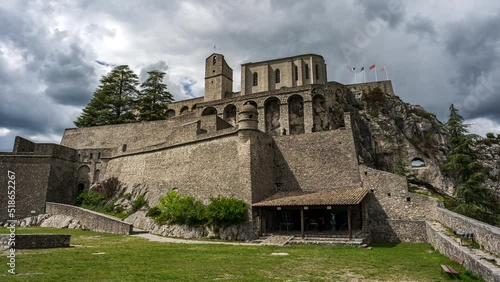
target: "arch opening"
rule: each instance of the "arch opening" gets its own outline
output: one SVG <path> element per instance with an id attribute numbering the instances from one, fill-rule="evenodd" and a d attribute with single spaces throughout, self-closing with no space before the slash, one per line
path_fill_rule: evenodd
<path id="1" fill-rule="evenodd" d="M 293 95 L 288 99 L 289 121 L 290 130 L 290 134 L 301 134 L 305 132 L 304 123 L 304 112 L 303 97 L 299 95 Z"/>
<path id="2" fill-rule="evenodd" d="M 202 116 L 215 115 L 217 115 L 217 110 L 213 107 L 209 107 L 205 108 L 202 112 Z"/>
<path id="3" fill-rule="evenodd" d="M 416 168 L 421 167 L 425 167 L 425 161 L 421 158 L 415 157 L 417 158 L 413 158 L 411 162 L 411 167 Z"/>
<path id="4" fill-rule="evenodd" d="M 223 119 L 227 121 L 229 123 L 234 126 L 236 125 L 236 118 L 237 110 L 235 105 L 231 104 L 229 105 L 227 105 L 224 109 L 223 115 Z"/>
<path id="5" fill-rule="evenodd" d="M 280 100 L 275 97 L 271 97 L 266 100 L 264 104 L 265 114 L 265 131 L 269 134 L 273 136 L 277 136 L 280 135 L 281 126 L 280 125 Z"/>

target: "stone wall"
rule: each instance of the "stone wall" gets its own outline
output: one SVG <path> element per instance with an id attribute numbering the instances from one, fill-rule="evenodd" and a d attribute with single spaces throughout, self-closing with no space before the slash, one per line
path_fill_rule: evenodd
<path id="1" fill-rule="evenodd" d="M 399 220 L 371 220 L 370 223 L 371 236 L 373 241 L 378 242 L 427 242 L 426 223 L 425 221 Z"/>
<path id="2" fill-rule="evenodd" d="M 177 188 L 180 193 L 191 195 L 206 202 L 211 195 L 217 195 L 234 196 L 251 203 L 250 178 L 250 142 L 241 142 L 236 131 L 212 139 L 200 140 L 193 142 L 170 147 L 160 148 L 154 151 L 137 154 L 126 155 L 109 160 L 103 179 L 115 176 L 130 189 L 138 185 L 143 185 L 147 186 L 146 198 L 151 206 L 157 205 L 159 198 L 172 189 Z"/>
<path id="3" fill-rule="evenodd" d="M 71 235 L 61 234 L 16 234 L 15 239 L 15 249 L 29 249 L 48 248 L 52 248 L 69 247 Z M 0 234 L 0 250 L 9 249 L 8 242 L 9 235 L 5 234 Z"/>
<path id="4" fill-rule="evenodd" d="M 474 233 L 474 238 L 477 242 L 483 246 L 485 250 L 493 253 L 500 254 L 500 228 L 481 222 L 476 220 L 453 212 L 442 208 L 438 208 L 435 216 L 435 220 L 450 228 L 454 230 L 458 230 L 470 232 Z"/>
<path id="5" fill-rule="evenodd" d="M 463 260 L 463 266 L 470 271 L 479 275 L 486 281 L 495 282 L 500 281 L 500 273 L 499 268 L 486 261 L 482 260 L 469 249 L 461 246 L 451 238 L 440 232 L 433 224 L 428 222 L 426 225 L 426 229 L 428 241 L 431 245 L 441 253 L 450 258 L 455 256 Z"/>
<path id="6" fill-rule="evenodd" d="M 117 234 L 122 234 L 126 235 L 131 234 L 133 228 L 131 224 L 126 223 L 116 218 L 92 211 L 84 209 L 79 207 L 56 203 L 47 202 L 46 209 L 46 214 L 57 215 L 64 215 L 69 216 L 77 220 L 82 224 L 86 226 L 89 230 L 99 232 Z"/>
<path id="7" fill-rule="evenodd" d="M 385 93 L 391 96 L 395 96 L 392 85 L 392 81 L 388 80 L 383 80 L 385 81 L 372 82 L 362 83 L 347 85 L 347 87 L 353 94 L 358 95 L 369 92 L 375 88 L 378 87 Z"/>
<path id="8" fill-rule="evenodd" d="M 258 202 L 265 198 L 270 196 L 278 191 L 276 186 L 280 185 L 276 180 L 276 174 L 275 159 L 277 158 L 275 150 L 276 147 L 272 138 L 266 134 L 259 132 L 258 133 L 254 133 L 251 142 L 251 162 L 249 167 L 251 171 L 252 203 Z"/>
<path id="9" fill-rule="evenodd" d="M 314 191 L 328 189 L 333 189 L 338 187 L 354 185 L 360 182 L 359 173 L 355 148 L 351 130 L 347 128 L 329 131 L 319 132 L 312 134 L 291 135 L 275 137 L 277 148 L 282 157 L 276 159 L 280 159 L 285 162 L 278 165 L 282 167 L 281 174 L 282 188 L 285 190 L 293 190 Z"/>

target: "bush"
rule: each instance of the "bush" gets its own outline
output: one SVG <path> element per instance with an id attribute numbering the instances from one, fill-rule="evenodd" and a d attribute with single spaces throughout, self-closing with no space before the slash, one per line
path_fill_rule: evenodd
<path id="1" fill-rule="evenodd" d="M 366 102 L 371 103 L 384 102 L 386 98 L 386 97 L 383 91 L 378 87 L 376 87 L 367 93 L 363 93 L 363 98 Z"/>
<path id="2" fill-rule="evenodd" d="M 205 212 L 205 216 L 209 225 L 216 227 L 225 227 L 242 223 L 247 219 L 248 213 L 248 209 L 249 205 L 242 200 L 232 197 L 226 197 L 218 196 L 216 197 L 210 197 L 211 203 L 206 207 Z"/>
<path id="3" fill-rule="evenodd" d="M 132 213 L 136 212 L 136 211 L 145 206 L 147 206 L 147 201 L 145 199 L 145 194 L 143 194 L 138 197 L 132 202 Z"/>
<path id="4" fill-rule="evenodd" d="M 495 137 L 494 133 L 490 132 L 488 133 L 486 133 L 486 137 L 490 139 L 494 139 Z"/>
<path id="5" fill-rule="evenodd" d="M 77 198 L 77 205 L 87 209 L 91 209 L 94 210 L 102 205 L 106 199 L 105 200 L 105 196 L 99 193 L 94 191 L 89 191 L 87 190 L 80 193 Z"/>
<path id="6" fill-rule="evenodd" d="M 198 226 L 204 223 L 204 206 L 201 201 L 197 200 L 191 196 L 183 196 L 173 189 L 164 196 L 160 198 L 160 203 L 158 207 L 162 213 L 154 219 L 160 224 L 175 224 L 193 226 Z"/>
<path id="7" fill-rule="evenodd" d="M 146 214 L 147 217 L 155 218 L 159 216 L 161 213 L 161 211 L 159 207 L 158 206 L 154 206 L 156 207 L 149 208 Z"/>

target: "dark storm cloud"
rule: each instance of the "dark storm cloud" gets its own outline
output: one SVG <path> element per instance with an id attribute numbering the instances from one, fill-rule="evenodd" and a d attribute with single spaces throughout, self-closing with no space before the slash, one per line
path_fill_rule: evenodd
<path id="1" fill-rule="evenodd" d="M 479 19 L 470 19 L 463 21 L 449 24 L 447 32 L 448 35 L 445 41 L 445 46 L 448 53 L 454 61 L 456 65 L 456 69 L 452 71 L 453 75 L 450 81 L 455 88 L 459 105 L 467 117 L 471 118 L 484 117 L 494 118 L 498 122 L 500 122 L 500 111 L 496 105 L 500 105 L 500 33 L 500 17 L 498 15 Z"/>
<path id="2" fill-rule="evenodd" d="M 434 23 L 428 18 L 420 16 L 414 16 L 406 25 L 406 29 L 408 33 L 412 33 L 416 34 L 419 38 L 420 39 L 428 39 L 432 41 L 434 41 L 437 35 L 437 33 L 434 26 Z"/>
<path id="3" fill-rule="evenodd" d="M 373 20 L 378 18 L 382 18 L 383 20 L 387 22 L 390 27 L 394 28 L 400 25 L 404 20 L 405 14 L 405 7 L 402 0 L 358 0 L 358 4 L 364 9 L 364 13 L 365 17 L 369 20 Z"/>

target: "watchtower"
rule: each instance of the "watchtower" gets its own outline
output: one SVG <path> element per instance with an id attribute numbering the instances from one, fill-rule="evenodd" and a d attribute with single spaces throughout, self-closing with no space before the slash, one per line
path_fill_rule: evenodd
<path id="1" fill-rule="evenodd" d="M 233 71 L 228 65 L 224 59 L 224 56 L 221 54 L 214 53 L 206 59 L 205 72 L 205 91 L 204 100 L 207 101 L 219 100 L 232 94 L 233 90 Z"/>

